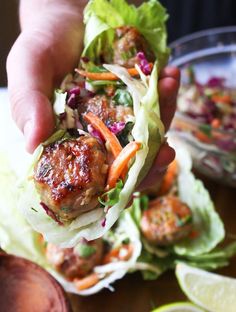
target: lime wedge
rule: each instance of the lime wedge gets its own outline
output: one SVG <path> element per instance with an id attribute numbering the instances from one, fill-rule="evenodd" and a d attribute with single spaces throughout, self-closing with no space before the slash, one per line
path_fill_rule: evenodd
<path id="1" fill-rule="evenodd" d="M 181 288 L 188 298 L 197 305 L 202 307 L 208 311 L 215 312 L 236 312 L 236 279 L 226 277 L 189 266 L 181 263 L 177 265 L 176 270 L 176 275 L 179 282 Z"/>
<path id="2" fill-rule="evenodd" d="M 191 303 L 187 302 L 175 302 L 177 303 L 168 304 L 160 307 L 152 311 L 153 312 L 205 312 L 200 308 L 199 308 Z"/>

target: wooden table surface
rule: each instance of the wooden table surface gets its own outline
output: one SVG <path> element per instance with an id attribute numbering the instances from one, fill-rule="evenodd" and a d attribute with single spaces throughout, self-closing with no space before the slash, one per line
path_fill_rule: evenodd
<path id="1" fill-rule="evenodd" d="M 111 292 L 107 290 L 104 290 L 98 294 L 87 297 L 81 297 L 74 295 L 69 295 L 69 296 L 74 312 L 147 312 L 160 305 L 182 300 L 186 301 L 187 299 L 179 287 L 173 271 L 164 273 L 157 281 L 143 281 L 141 275 L 137 273 L 127 275 L 122 280 L 118 281 L 114 284 L 115 291 Z M 235 189 L 215 183 L 204 178 L 204 184 L 210 192 L 216 207 L 216 209 L 225 223 L 226 233 L 236 234 L 236 189 Z M 218 270 L 218 273 L 236 278 L 236 258 L 234 258 L 228 267 Z"/>

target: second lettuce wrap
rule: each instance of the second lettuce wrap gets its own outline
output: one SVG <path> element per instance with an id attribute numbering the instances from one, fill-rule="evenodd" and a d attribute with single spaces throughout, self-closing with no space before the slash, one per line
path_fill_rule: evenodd
<path id="1" fill-rule="evenodd" d="M 17 179 L 16 175 L 12 172 L 6 157 L 3 153 L 0 153 L 1 168 L 0 169 L 0 186 L 3 194 L 0 198 L 0 245 L 3 250 L 8 253 L 23 257 L 36 263 L 44 268 L 48 271 L 59 281 L 66 291 L 77 294 L 87 296 L 98 292 L 104 288 L 113 289 L 112 284 L 117 280 L 122 278 L 128 272 L 133 269 L 136 262 L 141 252 L 141 243 L 139 237 L 139 233 L 131 217 L 127 214 L 121 216 L 115 228 L 107 232 L 103 240 L 105 244 L 109 244 L 111 250 L 122 250 L 122 243 L 127 244 L 131 247 L 131 253 L 127 259 L 120 259 L 114 251 L 115 257 L 110 263 L 96 265 L 89 274 L 96 274 L 98 278 L 97 283 L 85 289 L 81 290 L 76 287 L 76 283 L 67 279 L 50 264 L 46 257 L 46 246 L 41 237 L 37 232 L 33 231 L 31 227 L 25 220 L 21 214 L 17 209 L 17 202 L 19 198 L 19 194 L 16 183 Z"/>

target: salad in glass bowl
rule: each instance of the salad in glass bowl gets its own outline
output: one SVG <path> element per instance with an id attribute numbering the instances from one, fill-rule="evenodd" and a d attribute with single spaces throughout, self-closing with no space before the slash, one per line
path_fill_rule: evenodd
<path id="1" fill-rule="evenodd" d="M 171 64 L 178 66 L 182 73 L 181 84 L 177 104 L 177 112 L 173 122 L 171 130 L 188 148 L 192 155 L 195 168 L 202 173 L 214 179 L 235 187 L 236 187 L 236 81 L 234 78 L 236 74 L 236 27 L 227 27 L 199 32 L 176 41 L 171 45 L 172 49 L 172 55 Z"/>

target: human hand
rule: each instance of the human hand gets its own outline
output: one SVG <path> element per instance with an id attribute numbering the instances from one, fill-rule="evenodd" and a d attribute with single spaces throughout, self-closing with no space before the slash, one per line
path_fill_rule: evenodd
<path id="1" fill-rule="evenodd" d="M 29 3 L 27 0 L 22 0 L 20 13 L 21 19 L 22 32 L 13 47 L 8 57 L 7 65 L 8 77 L 8 87 L 10 98 L 13 118 L 24 134 L 26 141 L 26 148 L 31 153 L 42 142 L 47 139 L 54 130 L 55 123 L 52 108 L 50 101 L 54 88 L 62 80 L 66 73 L 70 72 L 76 65 L 80 54 L 83 34 L 82 17 L 82 11 L 87 1 L 65 0 L 55 0 L 50 2 L 33 0 Z M 175 111 L 176 98 L 179 85 L 179 71 L 175 68 L 167 67 L 161 72 L 159 83 L 159 89 L 161 113 L 161 117 L 167 131 Z M 161 147 L 160 151 L 150 172 L 139 187 L 143 190 L 160 179 L 169 163 L 173 160 L 175 155 L 174 150 L 166 144 Z"/>
<path id="2" fill-rule="evenodd" d="M 9 54 L 7 62 L 8 84 L 12 115 L 17 125 L 24 134 L 26 142 L 26 147 L 29 152 L 33 152 L 36 147 L 50 136 L 54 130 L 55 122 L 52 107 L 50 100 L 53 94 L 53 90 L 60 82 L 64 78 L 65 74 L 71 71 L 76 67 L 82 47 L 83 37 L 83 28 L 82 17 L 83 9 L 87 1 L 83 0 L 53 0 L 49 1 L 43 0 L 22 0 L 20 8 L 20 16 L 22 32 L 16 41 Z"/>
<path id="3" fill-rule="evenodd" d="M 176 102 L 180 81 L 180 74 L 179 70 L 175 67 L 169 67 L 164 68 L 160 74 L 159 82 L 158 86 L 160 107 L 161 113 L 161 118 L 164 124 L 166 132 L 168 130 L 174 115 L 176 108 Z M 139 191 L 148 191 L 151 193 L 156 193 L 158 186 L 161 182 L 162 179 L 169 164 L 173 161 L 175 157 L 175 153 L 174 149 L 169 146 L 166 142 L 160 149 L 158 154 L 151 169 L 138 188 Z"/>

